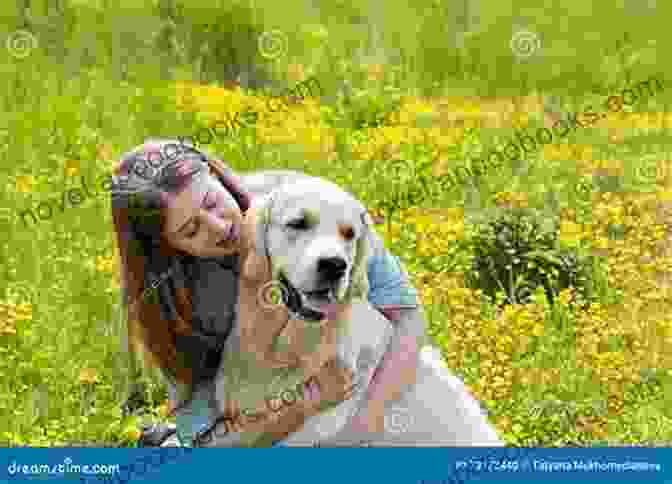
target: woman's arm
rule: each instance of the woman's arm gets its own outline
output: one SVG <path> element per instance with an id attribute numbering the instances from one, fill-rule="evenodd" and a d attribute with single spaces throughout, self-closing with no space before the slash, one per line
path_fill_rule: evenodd
<path id="1" fill-rule="evenodd" d="M 371 239 L 368 274 L 370 288 L 368 298 L 372 305 L 376 306 L 395 327 L 395 334 L 389 348 L 374 375 L 367 391 L 367 407 L 353 419 L 352 425 L 361 430 L 382 431 L 384 423 L 384 409 L 386 402 L 398 400 L 405 389 L 415 383 L 419 349 L 425 342 L 426 321 L 421 307 L 418 303 L 416 289 L 411 285 L 401 262 L 386 249 L 382 240 L 376 233 L 371 233 Z"/>
<path id="2" fill-rule="evenodd" d="M 398 400 L 405 389 L 416 382 L 417 374 L 417 358 L 423 337 L 407 334 L 407 330 L 400 324 L 407 324 L 412 327 L 417 323 L 418 318 L 422 318 L 419 309 L 400 309 L 400 323 L 390 347 L 376 371 L 369 385 L 367 393 L 367 406 L 352 421 L 353 427 L 372 432 L 379 432 L 384 430 L 384 410 L 387 402 Z M 393 320 L 392 316 L 387 318 Z"/>

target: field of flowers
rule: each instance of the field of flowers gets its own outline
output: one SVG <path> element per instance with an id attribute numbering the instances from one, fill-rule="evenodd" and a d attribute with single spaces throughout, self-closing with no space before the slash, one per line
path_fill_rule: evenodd
<path id="1" fill-rule="evenodd" d="M 506 306 L 503 312 L 486 315 L 478 292 L 465 287 L 463 275 L 468 269 L 469 254 L 460 254 L 460 242 L 469 237 L 472 228 L 465 214 L 475 209 L 464 204 L 428 199 L 420 206 L 401 209 L 379 229 L 393 251 L 402 257 L 423 299 L 434 336 L 451 368 L 463 375 L 468 385 L 489 410 L 493 422 L 512 445 L 557 445 L 592 442 L 637 443 L 672 441 L 669 392 L 672 381 L 672 319 L 670 214 L 672 165 L 662 152 L 655 160 L 655 192 L 592 191 L 585 201 L 591 220 L 579 220 L 580 201 L 560 207 L 562 242 L 571 246 L 585 246 L 604 258 L 612 300 L 599 301 L 585 310 L 568 310 L 570 290 L 559 296 L 563 303 L 552 310 L 542 297 L 533 304 Z M 3 407 L 14 415 L 1 439 L 8 444 L 56 445 L 84 439 L 109 440 L 133 436 L 137 420 L 123 421 L 117 411 L 114 391 L 118 328 L 106 327 L 106 321 L 91 321 L 89 307 L 115 307 L 118 297 L 117 261 L 113 254 L 108 203 L 103 197 L 96 230 L 85 237 L 72 237 L 68 246 L 59 245 L 59 229 L 44 222 L 28 237 L 47 246 L 40 249 L 41 264 L 34 266 L 40 292 L 26 292 L 27 287 L 7 287 L 0 328 L 3 376 L 15 375 Z M 192 109 L 206 123 L 249 107 L 260 113 L 255 132 L 223 143 L 270 146 L 294 143 L 302 150 L 290 166 L 337 181 L 361 197 L 374 212 L 381 213 L 386 191 L 376 191 L 381 183 L 396 183 L 385 171 L 386 162 L 397 158 L 405 144 L 423 144 L 437 173 L 450 167 L 441 152 L 464 141 L 466 129 L 477 129 L 492 120 L 480 115 L 484 103 L 454 100 L 404 100 L 397 119 L 388 126 L 345 134 L 353 155 L 346 163 L 334 148 L 339 131 L 323 120 L 335 111 L 310 99 L 284 113 L 269 113 L 264 99 L 240 91 L 208 86 L 191 86 L 187 104 L 181 84 L 176 97 L 178 109 Z M 555 163 L 576 163 L 576 175 L 606 170 L 623 173 L 623 161 L 597 158 L 589 146 L 566 144 L 545 147 L 533 169 L 540 171 L 536 176 L 570 188 L 569 181 L 548 174 Z M 508 190 L 482 189 L 480 211 L 499 206 L 529 206 L 545 182 L 528 181 L 526 190 L 521 179 L 506 183 Z M 419 113 L 449 106 L 453 117 L 464 108 L 463 126 L 451 121 L 426 128 L 412 126 Z M 86 274 L 90 285 L 86 293 L 62 299 L 75 273 Z M 635 114 L 617 119 L 617 130 L 653 127 L 649 119 Z M 41 183 L 40 178 L 26 175 L 15 178 L 17 195 Z M 110 161 L 126 147 L 100 145 L 99 159 Z M 68 177 L 80 176 L 83 168 L 77 160 L 62 160 Z M 50 412 L 56 403 L 68 417 L 55 419 Z M 78 297 L 91 306 L 65 310 Z M 622 226 L 624 237 L 610 237 L 609 227 Z M 68 358 L 65 366 L 55 365 L 54 352 Z M 371 162 L 376 173 L 363 177 Z M 8 267 L 21 271 L 17 258 Z M 524 119 L 529 110 L 510 114 Z M 74 244 L 81 251 L 77 257 L 70 253 Z M 106 430 L 91 436 L 93 428 Z"/>
<path id="2" fill-rule="evenodd" d="M 444 191 L 439 178 L 464 163 L 468 153 L 480 153 L 511 138 L 510 130 L 548 126 L 548 96 L 542 92 L 524 96 L 425 96 L 391 87 L 395 72 L 378 62 L 342 64 L 342 77 L 362 79 L 366 88 L 338 92 L 330 102 L 312 98 L 287 103 L 285 110 L 270 112 L 266 93 L 189 80 L 142 85 L 110 79 L 95 67 L 67 80 L 36 63 L 21 71 L 21 82 L 2 95 L 4 128 L 0 222 L 2 228 L 0 292 L 0 445 L 135 445 L 141 421 L 164 418 L 166 394 L 156 378 L 149 376 L 152 404 L 146 415 L 123 418 L 119 406 L 125 396 L 127 374 L 120 353 L 119 277 L 108 195 L 103 190 L 47 220 L 26 226 L 18 213 L 67 190 L 108 174 L 117 157 L 148 137 L 190 135 L 215 122 L 230 119 L 247 109 L 257 113 L 256 122 L 204 146 L 240 172 L 264 168 L 289 168 L 328 178 L 353 193 L 386 222 L 377 227 L 390 249 L 402 259 L 421 296 L 433 338 L 451 369 L 463 377 L 507 442 L 519 446 L 606 445 L 669 445 L 672 441 L 672 155 L 664 139 L 672 126 L 672 114 L 653 98 L 647 105 L 609 114 L 597 124 L 516 161 L 487 171 L 473 184 L 469 181 Z M 574 305 L 575 290 L 564 290 L 552 307 L 538 290 L 530 303 L 497 307 L 467 285 L 465 277 L 472 269 L 472 244 L 481 217 L 514 207 L 534 208 L 557 222 L 561 246 L 598 257 L 596 298 L 587 306 Z M 309 64 L 289 62 L 282 73 L 290 86 L 316 75 Z"/>

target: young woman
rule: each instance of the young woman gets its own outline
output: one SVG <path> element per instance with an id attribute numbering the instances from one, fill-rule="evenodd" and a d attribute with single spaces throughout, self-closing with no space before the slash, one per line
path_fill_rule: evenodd
<path id="1" fill-rule="evenodd" d="M 226 166 L 203 151 L 168 140 L 150 140 L 123 157 L 117 168 L 112 187 L 112 209 L 121 262 L 123 294 L 129 332 L 129 349 L 138 338 L 150 359 L 159 368 L 168 385 L 172 406 L 177 407 L 177 432 L 181 445 L 191 445 L 198 432 L 211 425 L 216 416 L 207 396 L 212 394 L 215 374 L 221 360 L 223 344 L 234 322 L 238 283 L 237 255 L 244 213 L 250 205 L 251 195 Z M 406 386 L 414 382 L 418 349 L 425 332 L 425 322 L 412 287 L 397 258 L 386 251 L 380 238 L 375 236 L 376 243 L 368 260 L 369 300 L 396 326 L 396 337 L 381 362 L 371 362 L 376 368 L 367 388 L 368 403 L 351 421 L 352 428 L 366 432 L 382 430 L 384 403 L 398 397 Z M 316 377 L 321 386 L 307 385 L 302 403 L 293 405 L 280 418 L 265 420 L 264 427 L 273 442 L 280 442 L 307 418 L 319 412 L 320 398 L 328 395 L 330 401 L 349 399 L 352 378 L 331 365 Z M 267 191 L 281 180 L 270 180 Z"/>

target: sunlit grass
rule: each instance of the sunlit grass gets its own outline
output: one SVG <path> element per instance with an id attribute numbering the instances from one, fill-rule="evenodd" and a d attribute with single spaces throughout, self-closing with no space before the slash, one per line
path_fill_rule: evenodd
<path id="1" fill-rule="evenodd" d="M 449 192 L 440 190 L 437 180 L 465 162 L 466 155 L 492 148 L 493 136 L 506 143 L 513 128 L 525 128 L 542 118 L 544 96 L 494 97 L 400 94 L 398 106 L 387 110 L 397 92 L 385 84 L 392 75 L 386 65 L 374 61 L 343 68 L 343 75 L 362 75 L 372 87 L 354 95 L 351 106 L 341 100 L 327 105 L 311 98 L 271 113 L 266 95 L 188 81 L 130 88 L 100 76 L 62 88 L 49 76 L 30 80 L 44 106 L 31 99 L 19 106 L 12 91 L 4 94 L 5 105 L 13 106 L 15 118 L 34 122 L 13 121 L 10 139 L 23 140 L 6 147 L 0 218 L 8 234 L 2 242 L 3 267 L 0 298 L 0 445 L 135 444 L 141 417 L 122 419 L 119 406 L 124 397 L 126 375 L 120 351 L 119 276 L 107 194 L 102 193 L 26 227 L 17 214 L 46 200 L 60 199 L 62 192 L 108 172 L 117 157 L 149 136 L 195 135 L 200 129 L 249 109 L 260 115 L 254 126 L 214 140 L 207 148 L 239 170 L 281 167 L 301 170 L 335 181 L 361 198 L 385 223 L 376 227 L 392 251 L 402 258 L 426 308 L 432 340 L 441 348 L 445 360 L 489 410 L 490 418 L 510 445 L 648 444 L 672 441 L 672 172 L 671 157 L 665 141 L 639 145 L 636 138 L 652 133 L 668 134 L 672 113 L 658 112 L 610 114 L 594 128 L 543 147 L 518 166 L 508 163 L 483 175 L 475 189 L 467 180 Z M 475 229 L 470 217 L 501 207 L 538 207 L 560 217 L 560 244 L 598 254 L 606 269 L 606 282 L 598 301 L 583 309 L 569 303 L 576 297 L 572 290 L 563 291 L 552 309 L 540 292 L 529 305 L 510 305 L 499 311 L 464 283 L 471 256 L 466 245 Z M 381 125 L 356 128 L 346 122 L 354 110 L 367 103 L 383 112 Z M 150 379 L 153 408 L 144 418 L 165 418 L 165 393 L 156 379 Z M 287 65 L 287 79 L 301 83 L 313 70 L 294 60 Z M 73 139 L 83 140 L 77 158 L 63 151 Z M 590 184 L 588 195 L 576 188 L 579 183 Z M 411 190 L 426 181 L 427 188 Z"/>

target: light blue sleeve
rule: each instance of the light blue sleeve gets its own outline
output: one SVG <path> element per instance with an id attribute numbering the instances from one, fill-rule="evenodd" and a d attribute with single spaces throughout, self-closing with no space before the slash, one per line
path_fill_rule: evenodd
<path id="1" fill-rule="evenodd" d="M 410 282 L 401 262 L 398 257 L 393 255 L 386 249 L 382 240 L 378 234 L 371 232 L 370 237 L 368 267 L 367 272 L 369 284 L 368 300 L 373 305 L 380 308 L 388 307 L 397 308 L 414 308 L 418 306 L 417 292 Z"/>
<path id="2" fill-rule="evenodd" d="M 383 241 L 378 234 L 372 231 L 370 237 L 368 268 L 369 288 L 368 299 L 371 304 L 382 312 L 385 317 L 395 326 L 395 336 L 390 347 L 391 352 L 400 349 L 401 337 L 412 336 L 418 339 L 418 345 L 424 345 L 428 342 L 426 332 L 427 326 L 425 317 L 418 299 L 416 289 L 412 286 L 400 260 L 386 249 Z"/>

